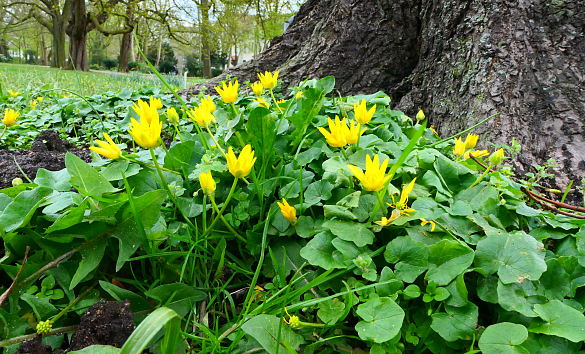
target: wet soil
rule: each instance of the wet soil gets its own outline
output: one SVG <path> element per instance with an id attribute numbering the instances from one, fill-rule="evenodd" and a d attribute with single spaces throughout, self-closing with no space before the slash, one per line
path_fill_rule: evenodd
<path id="1" fill-rule="evenodd" d="M 12 187 L 12 181 L 16 178 L 21 178 L 24 182 L 28 181 L 15 163 L 15 158 L 20 168 L 33 182 L 39 168 L 43 168 L 52 171 L 57 171 L 65 168 L 65 162 L 64 160 L 66 152 L 70 152 L 87 162 L 91 161 L 91 153 L 88 149 L 75 147 L 65 140 L 61 139 L 56 131 L 46 130 L 41 133 L 35 140 L 32 145 L 30 150 L 8 150 L 4 149 L 0 150 L 0 189 Z"/>
<path id="2" fill-rule="evenodd" d="M 135 329 L 133 312 L 130 309 L 130 302 L 127 300 L 123 302 L 111 301 L 100 301 L 91 306 L 86 313 L 82 316 L 81 321 L 71 340 L 69 348 L 65 350 L 61 349 L 52 350 L 50 346 L 41 344 L 42 337 L 38 335 L 30 340 L 23 342 L 16 353 L 19 354 L 59 354 L 82 349 L 92 345 L 111 345 L 120 349 Z"/>

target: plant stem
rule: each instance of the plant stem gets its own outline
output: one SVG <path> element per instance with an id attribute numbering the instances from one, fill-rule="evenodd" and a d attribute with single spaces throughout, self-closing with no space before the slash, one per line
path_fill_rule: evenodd
<path id="1" fill-rule="evenodd" d="M 72 308 L 84 297 L 98 284 L 96 280 L 88 289 L 87 289 L 72 301 L 71 303 L 55 316 L 51 319 L 51 323 L 54 323 L 60 318 L 64 315 Z"/>
<path id="2" fill-rule="evenodd" d="M 203 234 L 202 237 L 204 237 L 209 234 L 215 225 L 220 219 L 228 204 L 235 190 L 237 183 L 238 178 L 234 178 L 234 181 L 231 188 L 227 198 L 226 199 L 222 208 L 219 212 L 215 219 L 213 220 L 211 224 Z"/>
<path id="3" fill-rule="evenodd" d="M 5 125 L 1 134 L 0 135 L 0 139 L 2 138 L 5 133 L 7 129 L 7 126 Z"/>
<path id="4" fill-rule="evenodd" d="M 472 188 L 478 184 L 490 171 L 492 166 L 491 162 L 486 169 L 480 177 L 467 189 Z"/>
<path id="5" fill-rule="evenodd" d="M 274 103 L 277 107 L 281 114 L 282 112 L 283 114 L 283 111 L 281 107 L 279 105 L 274 96 L 273 91 L 274 90 L 270 89 L 269 88 L 270 94 Z"/>
<path id="6" fill-rule="evenodd" d="M 384 204 L 381 191 L 379 191 L 375 192 L 378 202 L 382 209 L 383 215 L 383 216 L 387 217 L 388 213 L 386 206 Z M 372 219 L 376 217 L 373 214 Z"/>
<path id="7" fill-rule="evenodd" d="M 25 341 L 34 338 L 38 333 L 33 333 L 31 334 L 25 335 L 4 340 L 0 342 L 0 348 L 5 347 Z M 56 335 L 75 331 L 79 325 L 74 325 L 72 326 L 64 327 L 52 330 L 45 335 L 48 336 Z"/>
<path id="8" fill-rule="evenodd" d="M 343 154 L 344 158 L 345 156 L 346 161 L 349 161 L 349 159 L 344 147 L 341 147 L 340 149 Z"/>
<path id="9" fill-rule="evenodd" d="M 235 115 L 234 118 L 237 117 L 238 113 L 238 112 L 233 102 L 232 101 L 231 105 L 233 109 Z"/>
<path id="10" fill-rule="evenodd" d="M 227 157 L 224 151 L 219 144 L 214 136 L 211 132 L 208 126 L 205 127 L 207 131 L 210 135 L 215 144 L 219 149 L 226 160 L 227 160 Z"/>
<path id="11" fill-rule="evenodd" d="M 211 202 L 213 207 L 218 215 L 226 226 L 234 235 L 245 243 L 247 243 L 247 240 L 233 229 L 231 225 L 230 225 L 219 210 L 215 201 L 213 197 L 210 197 Z"/>
<path id="12" fill-rule="evenodd" d="M 156 166 L 152 164 L 151 164 L 141 161 L 126 157 L 125 157 L 121 155 L 120 157 L 129 161 L 137 163 L 144 166 L 150 167 L 154 169 L 156 169 Z M 162 167 L 159 166 L 161 170 L 174 173 L 180 175 L 181 175 L 181 173 Z"/>
<path id="13" fill-rule="evenodd" d="M 176 123 L 173 123 L 173 127 L 174 126 L 177 133 L 179 137 L 181 142 L 183 143 L 184 141 L 181 134 L 180 135 L 180 130 L 178 128 Z"/>

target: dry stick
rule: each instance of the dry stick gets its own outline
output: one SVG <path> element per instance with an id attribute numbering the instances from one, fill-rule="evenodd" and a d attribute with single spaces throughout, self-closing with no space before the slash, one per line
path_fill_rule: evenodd
<path id="1" fill-rule="evenodd" d="M 27 260 L 28 255 L 30 248 L 31 247 L 27 246 L 26 249 L 24 257 L 23 262 L 18 272 L 11 285 L 0 297 L 0 305 L 1 307 L 3 303 L 8 297 L 16 283 L 22 271 Z"/>
<path id="2" fill-rule="evenodd" d="M 489 167 L 487 166 L 477 159 L 473 154 L 469 153 L 469 157 L 472 159 L 482 167 L 485 169 L 486 169 Z M 494 172 L 494 170 L 492 169 L 490 169 L 490 172 Z"/>
<path id="3" fill-rule="evenodd" d="M 529 191 L 533 196 L 546 202 L 554 204 L 555 206 L 564 208 L 569 209 L 580 212 L 585 212 L 585 208 L 577 206 L 574 206 L 560 202 L 552 200 Z"/>
<path id="4" fill-rule="evenodd" d="M 538 204 L 542 207 L 547 210 L 567 216 L 573 217 L 579 219 L 585 219 L 585 216 L 581 215 L 574 214 L 563 211 L 557 208 L 556 206 L 547 204 L 543 201 L 536 198 L 536 195 L 529 191 L 523 186 L 522 185 L 521 190 L 521 191 L 527 195 L 530 199 Z"/>
<path id="5" fill-rule="evenodd" d="M 34 338 L 38 333 L 32 333 L 32 334 L 16 337 L 2 341 L 0 341 L 0 348 L 15 344 L 27 340 Z M 64 327 L 51 330 L 50 332 L 44 336 L 49 336 L 56 335 L 73 331 L 77 329 L 78 325 L 74 325 L 72 326 Z"/>

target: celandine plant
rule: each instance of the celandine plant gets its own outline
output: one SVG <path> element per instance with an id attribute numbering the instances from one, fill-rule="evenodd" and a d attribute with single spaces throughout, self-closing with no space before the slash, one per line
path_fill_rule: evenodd
<path id="1" fill-rule="evenodd" d="M 121 351 L 138 353 L 155 339 L 160 329 L 168 323 L 166 334 L 155 346 L 165 353 L 321 353 L 358 352 L 368 348 L 370 353 L 578 353 L 585 339 L 583 238 L 585 230 L 581 209 L 562 215 L 536 208 L 524 195 L 521 183 L 501 166 L 510 153 L 473 149 L 484 143 L 468 131 L 441 140 L 420 111 L 415 120 L 390 108 L 390 98 L 383 93 L 333 98 L 334 77 L 306 81 L 289 92 L 279 92 L 278 73 L 264 72 L 259 82 L 239 84 L 235 78 L 216 87 L 219 96 L 199 96 L 190 102 L 132 92 L 117 95 L 115 114 L 98 113 L 92 139 L 93 162 L 88 164 L 70 153 L 65 156 L 66 169 L 58 171 L 39 170 L 33 182 L 0 191 L 0 231 L 6 255 L 0 260 L 2 279 L 15 279 L 14 287 L 5 282 L 1 285 L 8 295 L 0 311 L 0 346 L 13 353 L 22 337 L 36 332 L 48 337 L 77 323 L 87 307 L 102 298 L 129 300 L 140 326 Z M 38 113 L 58 112 L 67 120 L 75 111 L 51 106 Z M 27 245 L 31 248 L 19 277 Z M 4 98 L 12 106 L 18 95 Z"/>

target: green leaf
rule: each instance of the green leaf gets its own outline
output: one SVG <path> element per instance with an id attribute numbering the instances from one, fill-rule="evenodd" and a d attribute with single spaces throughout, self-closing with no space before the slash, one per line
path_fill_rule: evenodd
<path id="1" fill-rule="evenodd" d="M 546 261 L 547 270 L 542 275 L 540 278 L 540 283 L 539 292 L 542 291 L 542 295 L 546 296 L 550 300 L 563 300 L 571 291 L 571 278 L 557 259 L 552 258 Z"/>
<path id="2" fill-rule="evenodd" d="M 386 296 L 392 296 L 399 291 L 404 290 L 404 284 L 402 281 L 398 280 L 396 276 L 393 272 L 389 267 L 385 266 L 382 270 L 380 276 L 379 282 L 381 283 L 386 281 L 390 281 L 389 283 L 377 286 L 376 285 L 376 290 L 379 296 L 383 297 Z"/>
<path id="3" fill-rule="evenodd" d="M 55 306 L 51 304 L 49 298 L 42 297 L 38 297 L 28 293 L 23 293 L 25 294 L 20 295 L 20 298 L 31 306 L 38 320 L 45 320 L 58 313 L 59 311 Z"/>
<path id="4" fill-rule="evenodd" d="M 269 163 L 269 159 L 275 156 L 273 150 L 274 142 L 276 135 L 276 128 L 275 115 L 269 109 L 259 106 L 251 111 L 247 122 L 246 127 L 251 143 L 258 158 L 258 166 L 261 166 L 265 163 Z"/>
<path id="5" fill-rule="evenodd" d="M 49 171 L 45 169 L 41 168 L 37 172 L 34 182 L 36 184 L 39 186 L 46 187 L 59 191 L 64 192 L 71 190 L 71 185 L 69 182 L 70 176 L 67 170 L 65 169 L 58 171 Z"/>
<path id="6" fill-rule="evenodd" d="M 104 254 L 107 243 L 107 238 L 101 238 L 93 243 L 90 247 L 81 248 L 80 252 L 82 259 L 76 272 L 71 281 L 69 288 L 71 290 L 75 288 L 89 273 L 99 266 Z"/>
<path id="7" fill-rule="evenodd" d="M 140 311 L 149 310 L 153 307 L 147 302 L 147 300 L 131 291 L 121 288 L 113 284 L 100 280 L 99 283 L 102 288 L 111 296 L 116 300 L 119 301 L 129 300 L 131 303 L 131 309 L 135 312 Z"/>
<path id="8" fill-rule="evenodd" d="M 465 306 L 468 302 L 468 291 L 465 283 L 465 279 L 463 274 L 461 274 L 445 288 L 451 296 L 446 300 L 445 304 L 451 306 L 460 307 Z"/>
<path id="9" fill-rule="evenodd" d="M 270 354 L 276 354 L 278 346 L 280 347 L 278 351 L 281 353 L 285 353 L 286 351 L 284 343 L 287 341 L 294 350 L 298 350 L 299 346 L 305 342 L 304 338 L 300 335 L 294 332 L 288 325 L 284 324 L 281 327 L 280 338 L 281 342 L 277 342 L 279 327 L 283 320 L 275 316 L 267 315 L 258 315 L 245 322 L 241 327 L 244 332 L 252 337 Z"/>
<path id="10" fill-rule="evenodd" d="M 319 180 L 321 181 L 314 182 L 309 185 L 304 193 L 305 203 L 306 203 L 305 207 L 307 208 L 318 203 L 323 200 L 327 200 L 331 198 L 332 194 L 331 192 L 334 186 L 330 183 L 324 180 Z"/>
<path id="11" fill-rule="evenodd" d="M 167 307 L 175 311 L 181 317 L 186 316 L 188 312 L 194 308 L 196 302 L 204 299 L 208 296 L 204 292 L 197 290 L 187 284 L 181 283 L 173 283 L 159 286 L 153 289 L 146 291 L 144 295 L 157 301 L 159 305 Z"/>
<path id="12" fill-rule="evenodd" d="M 434 313 L 432 316 L 432 321 L 431 328 L 444 338 L 446 341 L 451 342 L 461 339 L 466 340 L 471 340 L 473 335 L 476 331 L 475 328 L 478 318 L 478 307 L 472 303 L 468 303 L 466 306 L 462 307 L 445 306 L 446 313 Z"/>
<path id="13" fill-rule="evenodd" d="M 300 252 L 300 255 L 308 261 L 312 265 L 321 267 L 327 270 L 334 268 L 345 268 L 345 265 L 334 257 L 333 253 L 338 252 L 332 244 L 332 242 L 335 236 L 329 232 L 321 232 L 313 237 Z"/>
<path id="14" fill-rule="evenodd" d="M 315 88 L 310 88 L 304 91 L 302 98 L 298 100 L 299 110 L 289 118 L 290 122 L 295 126 L 295 129 L 291 135 L 292 145 L 295 146 L 300 143 L 314 117 L 318 114 L 322 107 L 325 95 L 332 90 L 336 80 L 331 76 L 320 80 L 322 83 Z"/>
<path id="15" fill-rule="evenodd" d="M 317 313 L 318 317 L 327 325 L 333 325 L 343 316 L 345 308 L 345 304 L 343 302 L 336 299 L 329 299 L 324 301 L 319 304 L 319 309 Z"/>
<path id="16" fill-rule="evenodd" d="M 543 320 L 533 320 L 528 330 L 534 333 L 538 333 L 558 336 L 569 340 L 575 342 L 585 341 L 585 316 L 579 311 L 557 300 L 554 300 L 546 304 L 538 304 L 534 305 L 534 312 Z"/>
<path id="17" fill-rule="evenodd" d="M 505 284 L 499 281 L 497 287 L 498 301 L 501 307 L 508 311 L 516 311 L 527 317 L 535 317 L 537 316 L 533 309 L 534 305 L 545 301 L 544 299 L 538 296 L 534 285 L 531 281 L 527 280 L 520 284 L 518 283 Z"/>
<path id="18" fill-rule="evenodd" d="M 118 354 L 120 353 L 120 349 L 113 346 L 107 345 L 92 345 L 76 351 L 72 351 L 68 353 L 70 354 Z"/>
<path id="19" fill-rule="evenodd" d="M 94 168 L 89 165 L 78 157 L 68 152 L 65 157 L 65 163 L 68 172 L 71 176 L 70 183 L 78 189 L 88 195 L 100 197 L 105 193 L 112 193 L 118 191 L 118 189 L 113 187 L 108 180 L 104 177 Z"/>
<path id="20" fill-rule="evenodd" d="M 382 343 L 390 340 L 397 335 L 400 331 L 405 314 L 402 308 L 391 299 L 387 297 L 381 297 L 368 300 L 366 303 L 359 305 L 356 312 L 363 320 L 358 323 L 355 328 L 359 336 L 363 340 L 370 340 L 376 343 Z"/>
<path id="21" fill-rule="evenodd" d="M 116 271 L 119 271 L 123 264 L 129 259 L 132 254 L 137 251 L 142 242 L 142 238 L 132 212 L 131 206 L 127 203 L 119 212 L 121 216 L 115 229 L 111 232 L 111 236 L 118 238 L 120 243 L 120 248 L 118 258 L 116 265 Z M 167 195 L 164 190 L 157 190 L 147 193 L 139 197 L 135 198 L 134 202 L 138 213 L 140 215 L 144 228 L 149 229 L 154 225 L 159 218 L 160 214 L 160 208 Z"/>
<path id="22" fill-rule="evenodd" d="M 85 212 L 87 208 L 87 200 L 80 204 L 80 205 L 70 209 L 64 213 L 59 216 L 59 217 L 46 231 L 47 234 L 56 231 L 66 229 L 74 225 L 81 223 L 83 219 Z"/>
<path id="23" fill-rule="evenodd" d="M 312 217 L 303 215 L 303 216 L 298 217 L 297 222 L 294 227 L 298 235 L 303 238 L 309 238 L 315 233 L 319 232 L 320 228 L 316 227 L 316 224 Z"/>
<path id="24" fill-rule="evenodd" d="M 162 307 L 157 309 L 144 319 L 127 340 L 121 349 L 119 354 L 141 354 L 146 347 L 155 337 L 164 326 L 165 328 L 165 334 L 161 344 L 161 350 L 162 354 L 170 354 L 175 353 L 174 349 L 179 339 L 179 334 L 181 322 L 180 318 L 172 309 Z"/>
<path id="25" fill-rule="evenodd" d="M 52 193 L 52 189 L 45 187 L 38 187 L 29 191 L 24 191 L 17 195 L 12 202 L 8 204 L 4 210 L 0 215 L 0 225 L 4 230 L 5 232 L 9 232 L 23 226 L 27 225 L 33 216 L 35 211 L 44 200 L 45 197 Z"/>
<path id="26" fill-rule="evenodd" d="M 373 243 L 374 237 L 373 232 L 366 228 L 364 224 L 346 221 L 334 220 L 329 220 L 323 224 L 323 228 L 328 228 L 333 234 L 337 236 L 343 240 L 350 241 L 354 242 L 358 247 L 362 247 Z"/>
<path id="27" fill-rule="evenodd" d="M 100 172 L 101 175 L 109 181 L 113 181 L 122 180 L 122 171 L 126 177 L 130 177 L 139 173 L 141 169 L 140 165 L 133 163 L 131 166 L 129 160 L 123 160 L 121 161 L 113 162 Z"/>
<path id="28" fill-rule="evenodd" d="M 534 280 L 538 280 L 542 274 L 546 269 L 546 264 L 544 260 L 545 250 L 542 244 L 529 235 L 523 232 L 518 232 L 514 234 L 504 233 L 500 234 L 490 233 L 484 238 L 479 241 L 476 248 L 476 266 L 482 268 L 486 274 L 492 274 L 497 271 L 500 281 L 506 284 L 515 282 L 520 283 L 527 279 Z"/>
<path id="29" fill-rule="evenodd" d="M 396 238 L 389 243 L 384 254 L 386 261 L 393 264 L 396 263 L 395 268 L 396 277 L 405 282 L 410 283 L 414 282 L 418 276 L 424 272 L 428 267 L 429 248 L 425 244 L 415 241 L 410 236 L 404 236 Z"/>
<path id="30" fill-rule="evenodd" d="M 528 339 L 528 330 L 522 325 L 505 322 L 492 325 L 486 328 L 478 343 L 479 347 L 483 354 L 530 354 L 526 349 L 520 346 L 523 343 Z"/>
<path id="31" fill-rule="evenodd" d="M 351 212 L 348 208 L 336 205 L 324 205 L 323 207 L 324 211 L 324 215 L 326 219 L 336 218 L 341 219 L 354 220 L 357 218 L 356 215 Z"/>
<path id="32" fill-rule="evenodd" d="M 457 242 L 448 240 L 444 240 L 436 244 L 430 246 L 429 265 L 429 269 L 425 276 L 426 281 L 433 281 L 439 286 L 443 286 L 448 284 L 471 265 L 474 257 L 474 253 L 472 249 Z"/>
<path id="33" fill-rule="evenodd" d="M 194 170 L 194 166 L 200 163 L 205 152 L 205 150 L 200 142 L 192 140 L 190 140 L 173 145 L 169 150 L 169 154 L 165 156 L 165 167 L 169 168 L 173 167 L 179 171 L 184 167 L 186 170 L 187 174 L 189 174 Z"/>

